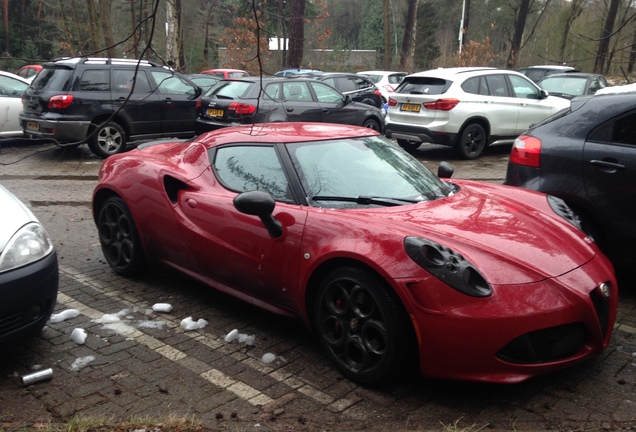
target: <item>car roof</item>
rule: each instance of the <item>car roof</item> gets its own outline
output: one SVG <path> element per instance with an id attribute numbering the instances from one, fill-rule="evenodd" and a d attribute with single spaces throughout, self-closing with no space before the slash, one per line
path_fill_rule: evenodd
<path id="1" fill-rule="evenodd" d="M 432 69 L 424 71 L 414 73 L 406 76 L 409 77 L 451 77 L 462 74 L 481 73 L 496 72 L 494 71 L 503 72 L 514 72 L 507 70 L 499 69 L 492 67 L 453 67 L 451 68 L 442 68 Z"/>
<path id="2" fill-rule="evenodd" d="M 339 124 L 300 122 L 275 122 L 269 123 L 228 127 L 211 132 L 205 133 L 197 137 L 196 140 L 210 147 L 230 143 L 248 142 L 253 143 L 268 143 L 279 144 L 312 141 L 319 141 L 340 138 L 352 138 L 374 136 L 381 135 L 376 131 L 364 127 Z"/>
<path id="3" fill-rule="evenodd" d="M 567 78 L 574 77 L 579 78 L 598 77 L 602 77 L 602 75 L 598 74 L 579 72 L 569 72 L 567 73 L 562 73 L 552 74 L 545 76 L 542 80 L 548 79 L 559 78 Z"/>
<path id="4" fill-rule="evenodd" d="M 30 83 L 29 80 L 25 79 L 22 77 L 13 73 L 4 71 L 0 71 L 0 75 L 8 77 L 13 78 L 28 85 Z"/>
<path id="5" fill-rule="evenodd" d="M 529 66 L 522 68 L 518 69 L 520 70 L 531 69 L 536 69 L 555 70 L 579 70 L 573 67 L 564 65 L 535 65 L 533 66 Z"/>
<path id="6" fill-rule="evenodd" d="M 367 71 L 361 71 L 356 73 L 359 74 L 373 74 L 382 75 L 401 74 L 407 74 L 407 72 L 401 71 L 396 71 L 376 70 L 371 70 Z"/>

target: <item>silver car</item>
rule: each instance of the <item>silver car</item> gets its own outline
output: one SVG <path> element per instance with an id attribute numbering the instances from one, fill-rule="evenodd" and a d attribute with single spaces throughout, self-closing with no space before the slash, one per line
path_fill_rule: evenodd
<path id="1" fill-rule="evenodd" d="M 424 142 L 453 146 L 461 158 L 470 159 L 478 158 L 487 146 L 496 143 L 512 143 L 517 136 L 532 125 L 569 106 L 570 101 L 562 98 L 551 96 L 522 74 L 514 71 L 480 67 L 460 67 L 458 68 L 436 69 L 408 75 L 389 98 L 385 129 L 386 136 L 397 140 L 398 144 L 407 149 L 415 149 Z"/>
<path id="2" fill-rule="evenodd" d="M 58 292 L 58 264 L 56 251 L 48 233 L 29 209 L 21 201 L 0 184 L 0 206 L 2 210 L 0 218 L 0 346 L 40 332 L 53 312 Z"/>

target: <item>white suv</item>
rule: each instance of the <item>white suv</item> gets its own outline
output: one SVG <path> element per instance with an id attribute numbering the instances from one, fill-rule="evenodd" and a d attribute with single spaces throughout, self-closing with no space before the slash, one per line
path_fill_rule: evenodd
<path id="1" fill-rule="evenodd" d="M 442 68 L 408 75 L 390 97 L 385 122 L 385 133 L 388 138 L 395 138 L 401 147 L 414 150 L 424 142 L 453 146 L 463 159 L 472 159 L 479 157 L 487 145 L 495 143 L 512 143 L 516 137 L 532 125 L 569 106 L 570 100 L 551 96 L 522 74 L 514 71 L 491 68 Z"/>

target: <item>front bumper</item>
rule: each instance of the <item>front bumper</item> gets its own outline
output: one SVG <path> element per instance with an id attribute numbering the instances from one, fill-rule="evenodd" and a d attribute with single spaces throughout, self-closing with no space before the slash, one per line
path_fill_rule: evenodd
<path id="1" fill-rule="evenodd" d="M 419 354 L 421 375 L 440 378 L 503 383 L 521 382 L 531 377 L 555 371 L 599 355 L 608 345 L 616 318 L 618 302 L 618 288 L 611 265 L 605 256 L 597 255 L 592 261 L 559 277 L 525 285 L 503 285 L 493 286 L 494 295 L 490 298 L 458 302 L 461 298 L 441 297 L 430 291 L 430 281 L 408 282 L 402 285 L 412 294 L 413 306 L 411 314 L 420 338 Z M 604 299 L 599 290 L 601 282 L 609 286 L 609 297 Z"/>
<path id="2" fill-rule="evenodd" d="M 46 257 L 32 264 L 9 271 L 0 275 L 0 345 L 37 333 L 43 328 L 53 312 L 57 296 L 59 280 L 57 254 L 54 252 Z"/>

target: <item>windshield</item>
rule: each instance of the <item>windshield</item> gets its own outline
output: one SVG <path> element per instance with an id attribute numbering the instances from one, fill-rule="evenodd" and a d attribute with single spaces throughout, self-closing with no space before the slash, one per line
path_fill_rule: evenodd
<path id="1" fill-rule="evenodd" d="M 570 95 L 579 96 L 585 94 L 587 80 L 586 78 L 572 77 L 549 77 L 541 80 L 540 87 L 551 93 L 567 94 Z"/>
<path id="2" fill-rule="evenodd" d="M 309 201 L 312 205 L 328 207 L 365 207 L 369 205 L 394 205 L 432 200 L 446 196 L 450 193 L 450 187 L 433 174 L 416 159 L 382 136 L 340 139 L 316 142 L 288 144 L 288 149 L 295 168 L 300 178 Z"/>

